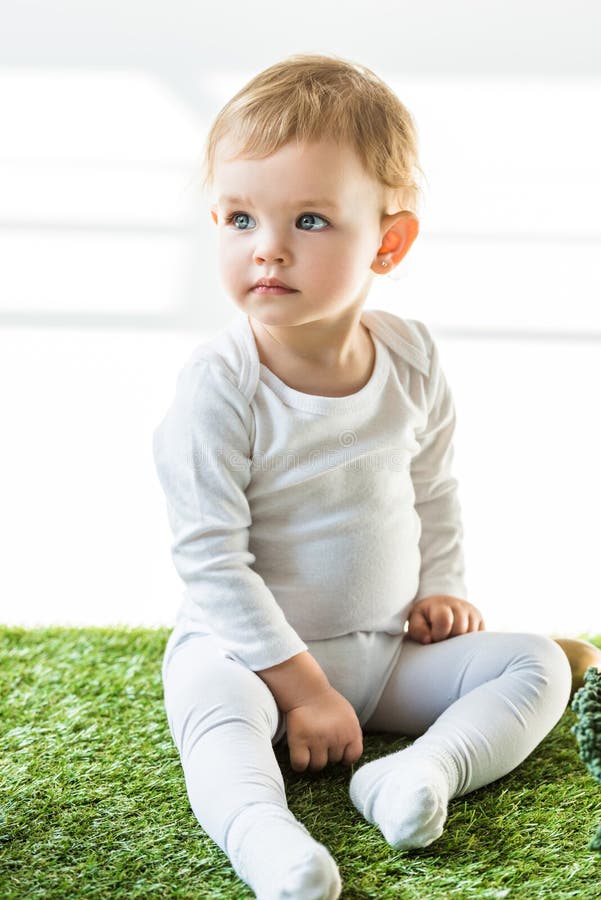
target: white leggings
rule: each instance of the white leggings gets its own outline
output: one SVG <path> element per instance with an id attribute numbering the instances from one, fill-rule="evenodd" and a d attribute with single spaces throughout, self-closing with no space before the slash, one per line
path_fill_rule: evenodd
<path id="1" fill-rule="evenodd" d="M 480 632 L 473 632 L 424 646 L 405 636 L 361 631 L 323 642 L 304 641 L 327 674 L 331 684 L 351 702 L 364 731 L 390 732 L 417 738 L 412 745 L 452 757 L 460 773 L 459 788 L 453 796 L 464 795 L 498 779 L 516 768 L 557 724 L 570 701 L 571 669 L 564 651 L 551 638 L 535 633 Z M 180 755 L 191 809 L 204 830 L 228 856 L 227 837 L 230 824 L 245 807 L 258 802 L 271 802 L 287 808 L 284 781 L 272 747 L 285 735 L 285 719 L 269 689 L 259 676 L 218 645 L 209 634 L 180 634 L 175 629 L 168 640 L 163 661 L 164 700 L 170 731 Z"/>

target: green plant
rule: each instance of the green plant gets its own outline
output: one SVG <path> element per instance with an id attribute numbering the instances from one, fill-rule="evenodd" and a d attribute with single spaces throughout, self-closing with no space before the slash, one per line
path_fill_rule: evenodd
<path id="1" fill-rule="evenodd" d="M 587 669 L 584 678 L 584 684 L 575 694 L 572 701 L 571 707 L 578 717 L 578 722 L 570 729 L 577 739 L 579 750 L 579 755 L 595 780 L 601 784 L 601 672 L 596 667 L 592 666 Z M 599 825 L 593 838 L 589 845 L 589 849 L 601 851 L 601 825 Z"/>

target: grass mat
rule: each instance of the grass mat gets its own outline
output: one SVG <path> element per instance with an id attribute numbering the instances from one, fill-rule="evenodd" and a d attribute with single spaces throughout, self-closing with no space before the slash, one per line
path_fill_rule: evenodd
<path id="1" fill-rule="evenodd" d="M 31 900 L 38 898 L 253 898 L 253 892 L 237 878 L 226 856 L 201 829 L 189 807 L 179 758 L 168 729 L 163 704 L 160 668 L 169 628 L 0 628 L 0 899 Z M 577 717 L 568 707 L 561 721 L 520 767 L 494 783 L 451 802 L 443 836 L 426 848 L 399 852 L 388 845 L 377 827 L 366 822 L 353 806 L 347 792 L 352 770 L 332 765 L 317 773 L 295 773 L 290 767 L 287 747 L 283 743 L 274 749 L 284 777 L 290 809 L 331 852 L 339 866 L 343 882 L 342 900 L 438 898 L 601 898 L 601 854 L 586 849 L 595 827 L 601 820 L 601 790 L 579 759 L 576 741 L 570 730 Z M 360 765 L 408 745 L 412 741 L 394 734 L 366 734 Z M 582 635 L 601 647 L 601 638 Z"/>

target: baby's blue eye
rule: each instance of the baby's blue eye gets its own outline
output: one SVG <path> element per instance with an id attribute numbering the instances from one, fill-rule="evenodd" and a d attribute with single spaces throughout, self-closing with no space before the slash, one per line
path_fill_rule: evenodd
<path id="1" fill-rule="evenodd" d="M 237 219 L 251 218 L 247 214 L 239 213 L 235 213 L 226 217 L 225 221 L 227 225 Z M 245 229 L 236 229 L 239 230 L 247 230 Z"/>
<path id="2" fill-rule="evenodd" d="M 314 219 L 319 219 L 326 224 L 327 227 L 328 223 L 323 217 L 322 217 L 316 214 L 303 214 L 300 218 L 301 220 Z M 317 229 L 320 230 L 324 230 L 322 229 Z"/>
<path id="3" fill-rule="evenodd" d="M 225 220 L 226 224 L 234 223 L 235 220 L 244 219 L 252 219 L 252 217 L 245 213 L 234 213 L 227 216 Z M 329 223 L 322 217 L 316 214 L 305 214 L 300 215 L 299 220 L 303 220 L 320 219 L 325 223 L 326 228 Z M 239 228 L 235 226 L 237 230 L 249 230 L 246 228 Z M 315 229 L 303 229 L 300 230 L 313 230 Z M 316 230 L 324 230 L 322 227 Z"/>

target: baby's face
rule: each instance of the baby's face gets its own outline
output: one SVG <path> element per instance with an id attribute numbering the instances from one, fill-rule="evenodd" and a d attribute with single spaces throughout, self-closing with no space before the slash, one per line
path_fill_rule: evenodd
<path id="1" fill-rule="evenodd" d="M 293 141 L 265 159 L 225 159 L 236 151 L 232 145 L 220 144 L 215 170 L 215 199 L 210 211 L 218 227 L 218 258 L 220 278 L 225 289 L 240 309 L 265 324 L 293 325 L 339 314 L 362 305 L 368 292 L 373 273 L 371 268 L 381 243 L 383 207 L 382 189 L 364 171 L 358 158 L 350 147 L 329 142 L 298 145 Z M 295 289 L 295 293 L 258 293 L 252 289 L 260 277 L 275 278 Z"/>

